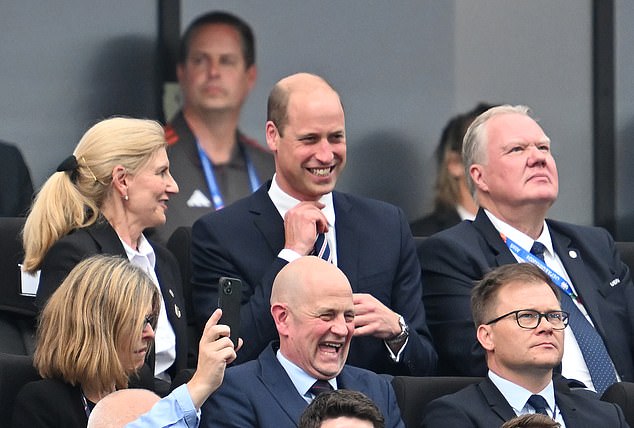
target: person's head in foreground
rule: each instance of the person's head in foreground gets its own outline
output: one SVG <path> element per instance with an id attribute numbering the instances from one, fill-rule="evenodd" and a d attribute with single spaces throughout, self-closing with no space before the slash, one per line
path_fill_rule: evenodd
<path id="1" fill-rule="evenodd" d="M 384 418 L 374 402 L 362 393 L 355 391 L 342 389 L 323 393 L 316 397 L 306 409 L 302 415 L 299 422 L 299 428 L 384 428 Z"/>

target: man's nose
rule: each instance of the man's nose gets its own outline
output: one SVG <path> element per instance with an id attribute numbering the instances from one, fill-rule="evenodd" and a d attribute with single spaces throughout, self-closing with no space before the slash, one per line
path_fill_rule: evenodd
<path id="1" fill-rule="evenodd" d="M 317 143 L 317 150 L 315 154 L 315 158 L 320 162 L 324 164 L 330 164 L 334 158 L 334 156 L 331 145 L 326 138 L 324 138 Z"/>

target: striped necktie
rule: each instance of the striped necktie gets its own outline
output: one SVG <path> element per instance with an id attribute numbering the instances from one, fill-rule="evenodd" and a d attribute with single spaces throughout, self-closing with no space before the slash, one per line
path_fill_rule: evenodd
<path id="1" fill-rule="evenodd" d="M 329 382 L 328 381 L 319 379 L 310 387 L 309 392 L 315 397 L 325 392 L 332 391 L 333 389 Z"/>
<path id="2" fill-rule="evenodd" d="M 332 262 L 330 247 L 324 233 L 319 233 L 316 239 L 313 250 L 310 254 L 319 257 L 329 262 Z"/>

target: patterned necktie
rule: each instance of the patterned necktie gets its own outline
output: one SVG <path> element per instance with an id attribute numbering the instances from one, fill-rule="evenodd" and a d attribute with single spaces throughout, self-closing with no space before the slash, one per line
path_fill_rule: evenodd
<path id="1" fill-rule="evenodd" d="M 324 380 L 317 380 L 310 388 L 308 392 L 310 392 L 315 397 L 325 392 L 332 391 L 333 389 L 329 382 Z"/>
<path id="2" fill-rule="evenodd" d="M 324 233 L 319 233 L 316 239 L 313 250 L 310 254 L 321 258 L 329 262 L 332 262 L 330 247 Z"/>
<path id="3" fill-rule="evenodd" d="M 561 293 L 561 305 L 563 310 L 569 313 L 569 323 L 579 346 L 589 371 L 592 381 L 597 392 L 600 396 L 612 384 L 617 382 L 614 368 L 604 343 L 597 331 L 590 323 L 571 298 L 566 292 Z M 536 240 L 531 249 L 532 254 L 544 261 L 544 256 L 545 246 Z"/>
<path id="4" fill-rule="evenodd" d="M 535 409 L 535 412 L 540 414 L 547 415 L 548 415 L 547 411 L 548 405 L 545 399 L 540 395 L 531 395 L 528 400 L 527 403 L 528 404 Z"/>

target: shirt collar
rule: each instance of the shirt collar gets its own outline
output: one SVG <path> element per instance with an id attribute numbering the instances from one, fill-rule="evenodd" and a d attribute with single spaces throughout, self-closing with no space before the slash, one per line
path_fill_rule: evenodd
<path id="1" fill-rule="evenodd" d="M 303 397 L 306 397 L 309 393 L 308 391 L 317 380 L 308 374 L 298 366 L 286 358 L 278 348 L 276 353 L 276 357 L 288 375 L 299 394 Z M 328 383 L 335 389 L 337 389 L 337 383 L 336 378 L 328 379 Z"/>
<path id="2" fill-rule="evenodd" d="M 268 193 L 269 196 L 282 218 L 284 218 L 287 212 L 301 202 L 301 201 L 291 196 L 282 190 L 277 183 L 276 178 L 276 174 L 274 174 Z M 332 191 L 320 197 L 319 201 L 326 206 L 322 210 L 328 222 L 329 227 L 335 227 L 335 215 Z"/>
<path id="3" fill-rule="evenodd" d="M 155 268 L 156 258 L 154 251 L 152 247 L 143 234 L 141 234 L 138 243 L 138 251 L 129 246 L 127 243 L 120 239 L 121 242 L 126 252 L 127 257 L 131 262 L 135 257 L 147 258 L 151 268 L 153 269 Z"/>
<path id="4" fill-rule="evenodd" d="M 484 209 L 485 213 L 496 229 L 501 233 L 508 237 L 519 246 L 528 251 L 531 249 L 535 240 L 529 236 L 511 226 L 498 218 L 488 210 Z M 545 221 L 540 235 L 537 240 L 545 246 L 549 255 L 554 257 L 554 250 L 547 223 Z"/>
<path id="5" fill-rule="evenodd" d="M 489 369 L 488 373 L 488 377 L 503 395 L 506 400 L 511 406 L 517 414 L 525 413 L 526 411 L 525 407 L 529 398 L 534 393 L 512 382 L 501 377 Z M 546 401 L 552 414 L 555 407 L 555 397 L 552 379 L 545 388 L 537 394 L 542 396 Z"/>

